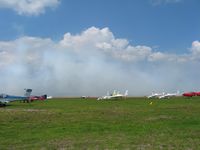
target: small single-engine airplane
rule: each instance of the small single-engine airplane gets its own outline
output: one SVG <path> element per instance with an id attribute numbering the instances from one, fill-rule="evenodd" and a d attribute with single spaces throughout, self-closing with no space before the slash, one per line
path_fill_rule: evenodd
<path id="1" fill-rule="evenodd" d="M 37 100 L 46 100 L 47 99 L 47 95 L 44 95 L 40 96 L 30 96 L 29 99 L 31 102 Z"/>
<path id="2" fill-rule="evenodd" d="M 158 93 L 152 92 L 152 94 L 146 97 L 149 98 L 159 98 L 159 96 L 161 96 L 165 94 L 164 92 L 162 93 Z"/>
<path id="3" fill-rule="evenodd" d="M 195 92 L 196 94 L 196 96 L 200 96 L 200 92 Z"/>
<path id="4" fill-rule="evenodd" d="M 126 97 L 128 96 L 128 90 L 126 90 L 124 94 L 120 94 L 118 91 L 117 93 L 115 89 L 114 92 L 111 94 L 110 95 L 108 91 L 106 96 L 103 96 L 96 99 L 98 100 L 111 99 L 116 99 Z"/>
<path id="5" fill-rule="evenodd" d="M 28 103 L 28 100 L 32 91 L 32 89 L 25 89 L 24 88 L 25 92 L 24 96 L 16 96 L 5 94 L 1 94 L 0 97 L 0 106 L 4 106 L 10 102 L 19 100 L 20 101 L 25 101 L 23 102 L 27 101 Z"/>
<path id="6" fill-rule="evenodd" d="M 168 98 L 178 96 L 180 92 L 178 91 L 175 93 L 165 93 L 167 94 L 163 93 L 165 94 L 159 96 L 158 98 L 160 99 L 164 98 Z"/>
<path id="7" fill-rule="evenodd" d="M 186 92 L 181 95 L 187 97 L 192 97 L 196 95 L 195 92 Z"/>
<path id="8" fill-rule="evenodd" d="M 200 96 L 200 92 L 186 92 L 181 95 L 187 97 Z"/>
<path id="9" fill-rule="evenodd" d="M 5 94 L 1 94 L 0 97 L 0 106 L 6 106 L 6 104 L 7 104 L 14 101 L 20 101 L 27 102 L 31 102 L 35 100 L 43 100 L 47 99 L 47 95 L 37 96 L 31 96 L 32 89 L 25 89 L 24 88 L 25 92 L 24 96 L 16 96 Z"/>

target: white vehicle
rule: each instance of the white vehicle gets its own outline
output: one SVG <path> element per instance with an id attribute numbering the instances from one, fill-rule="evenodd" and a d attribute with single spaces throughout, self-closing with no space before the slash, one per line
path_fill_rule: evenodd
<path id="1" fill-rule="evenodd" d="M 166 93 L 162 92 L 164 93 L 156 93 L 152 92 L 152 94 L 146 97 L 149 98 L 158 98 Z"/>
<path id="2" fill-rule="evenodd" d="M 115 99 L 122 98 L 128 96 L 128 90 L 126 90 L 124 94 L 120 94 L 118 91 L 117 93 L 115 89 L 114 92 L 111 94 L 110 95 L 108 91 L 106 96 L 99 97 L 97 100 L 111 99 Z"/>
<path id="3" fill-rule="evenodd" d="M 175 93 L 167 93 L 160 96 L 159 95 L 159 99 L 166 98 L 174 97 L 179 95 L 180 92 L 178 91 Z"/>

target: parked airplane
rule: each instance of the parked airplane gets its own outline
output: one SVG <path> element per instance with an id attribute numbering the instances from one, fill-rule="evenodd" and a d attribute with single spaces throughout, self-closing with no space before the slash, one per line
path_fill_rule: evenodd
<path id="1" fill-rule="evenodd" d="M 24 96 L 16 96 L 5 94 L 1 94 L 0 97 L 0 106 L 4 106 L 10 102 L 18 100 L 26 102 L 24 101 L 28 101 L 28 97 L 29 98 L 32 91 L 32 89 L 25 89 L 24 88 L 25 92 Z"/>
<path id="2" fill-rule="evenodd" d="M 5 94 L 1 94 L 0 97 L 0 106 L 4 106 L 10 102 L 14 101 L 18 101 L 29 102 L 36 100 L 42 100 L 47 99 L 47 95 L 37 96 L 31 96 L 32 89 L 25 89 L 24 88 L 25 92 L 24 96 L 16 96 Z"/>
<path id="3" fill-rule="evenodd" d="M 31 102 L 37 100 L 46 100 L 47 99 L 47 95 L 44 95 L 40 96 L 30 96 L 29 99 Z"/>
<path id="4" fill-rule="evenodd" d="M 174 97 L 179 95 L 180 92 L 178 91 L 175 93 L 167 93 L 160 96 L 159 95 L 159 99 L 166 98 Z"/>
<path id="5" fill-rule="evenodd" d="M 96 99 L 98 100 L 111 99 L 115 99 L 122 98 L 128 96 L 128 90 L 126 90 L 124 94 L 120 94 L 118 91 L 117 93 L 115 89 L 112 94 L 108 94 L 110 93 L 108 91 L 106 96 L 103 96 Z"/>
<path id="6" fill-rule="evenodd" d="M 164 95 L 164 91 L 163 93 L 156 93 L 152 92 L 152 94 L 146 97 L 149 98 L 158 98 L 160 96 Z"/>
<path id="7" fill-rule="evenodd" d="M 200 96 L 200 92 L 195 92 L 196 94 L 196 96 Z"/>
<path id="8" fill-rule="evenodd" d="M 187 97 L 200 96 L 200 92 L 186 92 L 181 95 Z"/>
<path id="9" fill-rule="evenodd" d="M 52 99 L 54 97 L 50 96 L 47 96 L 47 99 Z"/>

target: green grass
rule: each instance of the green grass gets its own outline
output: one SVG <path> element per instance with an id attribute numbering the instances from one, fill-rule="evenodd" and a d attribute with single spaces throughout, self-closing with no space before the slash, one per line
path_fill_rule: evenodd
<path id="1" fill-rule="evenodd" d="M 143 98 L 131 98 L 124 100 L 119 100 L 97 101 L 93 99 L 55 99 L 44 101 L 39 101 L 27 104 L 27 103 L 14 102 L 9 106 L 0 108 L 0 149 L 69 149 L 135 149 L 156 150 L 154 149 L 195 150 L 200 149 L 200 98 L 197 97 L 189 99 L 180 97 L 167 100 L 160 100 L 154 99 L 150 100 Z M 153 105 L 150 105 L 150 101 L 152 101 Z"/>

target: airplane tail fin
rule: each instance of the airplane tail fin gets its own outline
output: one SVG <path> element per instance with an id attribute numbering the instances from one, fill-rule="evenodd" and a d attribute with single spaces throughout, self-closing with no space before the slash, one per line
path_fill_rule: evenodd
<path id="1" fill-rule="evenodd" d="M 178 89 L 176 93 L 174 93 L 174 96 L 180 96 L 180 91 Z"/>
<path id="2" fill-rule="evenodd" d="M 116 91 L 117 90 L 114 90 L 112 96 L 115 96 L 117 94 Z"/>
<path id="3" fill-rule="evenodd" d="M 47 99 L 47 95 L 45 94 L 46 95 L 42 95 L 42 97 L 44 100 Z"/>
<path id="4" fill-rule="evenodd" d="M 108 90 L 107 92 L 107 96 L 110 96 L 110 94 Z"/>
<path id="5" fill-rule="evenodd" d="M 33 89 L 25 89 L 24 88 L 25 92 L 24 96 L 29 97 L 30 97 L 32 90 Z"/>
<path id="6" fill-rule="evenodd" d="M 126 90 L 124 95 L 127 96 L 128 96 L 128 90 Z"/>
<path id="7" fill-rule="evenodd" d="M 44 95 L 39 96 L 37 100 L 46 100 L 47 99 L 47 95 L 46 94 Z"/>

